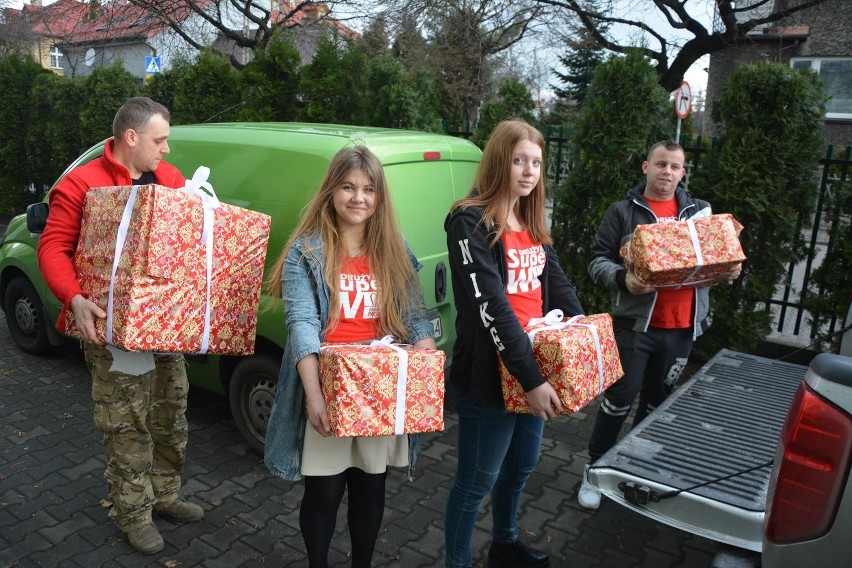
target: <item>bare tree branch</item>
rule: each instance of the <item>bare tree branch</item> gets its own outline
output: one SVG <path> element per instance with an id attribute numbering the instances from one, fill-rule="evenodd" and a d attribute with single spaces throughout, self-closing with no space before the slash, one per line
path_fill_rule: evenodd
<path id="1" fill-rule="evenodd" d="M 185 25 L 189 14 L 201 19 L 221 36 L 233 42 L 235 46 L 256 51 L 265 47 L 275 31 L 281 28 L 320 22 L 332 19 L 335 7 L 347 8 L 351 11 L 366 13 L 368 3 L 363 0 L 335 0 L 324 2 L 301 0 L 292 4 L 267 0 L 127 0 L 132 4 L 143 8 L 155 14 L 189 44 L 198 49 L 206 47 Z M 328 8 L 327 14 L 322 8 Z"/>
<path id="2" fill-rule="evenodd" d="M 687 8 L 685 0 L 651 0 L 651 4 L 672 29 L 688 31 L 693 37 L 678 46 L 683 39 L 674 39 L 646 24 L 645 19 L 634 19 L 598 13 L 588 8 L 588 3 L 580 0 L 534 0 L 538 3 L 562 10 L 565 16 L 576 18 L 600 46 L 617 53 L 623 53 L 630 49 L 638 49 L 655 62 L 661 85 L 671 90 L 676 88 L 691 65 L 701 57 L 729 46 L 748 41 L 747 34 L 760 26 L 779 21 L 789 16 L 823 3 L 828 0 L 802 0 L 781 9 L 775 9 L 775 0 L 755 0 L 748 2 L 729 0 L 714 0 L 718 29 L 709 30 Z M 640 32 L 654 42 L 653 46 L 644 45 L 640 47 L 613 39 L 604 29 L 613 24 L 625 25 Z M 737 21 L 744 14 L 756 14 L 748 20 Z M 670 62 L 668 53 L 676 53 Z"/>

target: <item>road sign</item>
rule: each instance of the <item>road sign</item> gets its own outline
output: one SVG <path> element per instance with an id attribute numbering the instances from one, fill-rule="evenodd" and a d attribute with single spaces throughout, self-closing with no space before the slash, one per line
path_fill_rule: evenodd
<path id="1" fill-rule="evenodd" d="M 675 94 L 675 107 L 676 113 L 679 118 L 684 119 L 688 116 L 690 110 L 692 97 L 691 96 L 691 90 L 689 84 L 685 81 L 683 81 Z"/>
<path id="2" fill-rule="evenodd" d="M 161 66 L 160 57 L 152 56 L 146 56 L 145 60 L 145 64 L 146 70 L 145 69 L 146 76 L 150 76 L 161 72 Z"/>

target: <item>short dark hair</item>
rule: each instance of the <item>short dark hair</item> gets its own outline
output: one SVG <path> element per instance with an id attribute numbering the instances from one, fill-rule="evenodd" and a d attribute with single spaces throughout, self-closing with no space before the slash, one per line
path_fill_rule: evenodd
<path id="1" fill-rule="evenodd" d="M 113 135 L 117 138 L 121 137 L 128 129 L 132 129 L 139 133 L 143 132 L 153 116 L 159 114 L 169 123 L 171 119 L 169 110 L 161 104 L 154 101 L 148 97 L 133 97 L 123 104 L 114 117 L 113 126 Z"/>
<path id="2" fill-rule="evenodd" d="M 671 139 L 668 139 L 657 142 L 651 146 L 648 152 L 646 159 L 649 162 L 653 153 L 657 148 L 664 147 L 669 151 L 680 151 L 685 154 L 683 147 L 677 142 Z"/>

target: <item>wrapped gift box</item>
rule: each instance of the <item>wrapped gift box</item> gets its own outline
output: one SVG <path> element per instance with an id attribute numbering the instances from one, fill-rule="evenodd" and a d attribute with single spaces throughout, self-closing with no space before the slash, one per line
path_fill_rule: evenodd
<path id="1" fill-rule="evenodd" d="M 563 408 L 563 415 L 576 412 L 587 405 L 603 391 L 622 377 L 623 373 L 612 327 L 612 320 L 610 314 L 596 314 L 559 323 L 549 322 L 531 324 L 526 330 L 532 341 L 534 354 L 539 367 L 549 384 L 555 389 Z M 500 365 L 501 381 L 506 411 L 513 413 L 531 413 L 526 394 L 518 380 L 511 375 L 501 360 Z"/>
<path id="2" fill-rule="evenodd" d="M 320 376 L 322 392 L 326 401 L 333 434 L 340 437 L 353 436 L 376 436 L 438 431 L 443 431 L 444 377 L 445 354 L 442 350 L 421 349 L 406 345 L 387 345 L 323 344 L 320 353 Z"/>
<path id="3" fill-rule="evenodd" d="M 270 224 L 270 216 L 211 200 L 198 194 L 151 184 L 136 187 L 123 242 L 116 241 L 132 187 L 109 187 L 90 190 L 86 196 L 78 248 L 74 259 L 77 278 L 87 297 L 110 313 L 109 299 L 112 288 L 112 331 L 109 339 L 105 320 L 99 320 L 99 335 L 113 345 L 131 351 L 146 351 L 246 355 L 254 352 L 257 316 Z M 80 337 L 69 309 L 64 326 L 68 335 Z M 117 242 L 121 250 L 114 278 L 112 274 Z M 212 241 L 208 288 L 208 242 Z M 205 234 L 205 201 L 207 210 L 209 236 Z"/>
<path id="4" fill-rule="evenodd" d="M 632 237 L 621 249 L 621 255 L 627 266 L 632 266 L 635 273 L 642 281 L 656 287 L 673 287 L 707 285 L 721 280 L 731 270 L 746 259 L 738 238 L 742 227 L 731 214 L 717 214 L 689 221 L 663 222 L 637 226 Z"/>

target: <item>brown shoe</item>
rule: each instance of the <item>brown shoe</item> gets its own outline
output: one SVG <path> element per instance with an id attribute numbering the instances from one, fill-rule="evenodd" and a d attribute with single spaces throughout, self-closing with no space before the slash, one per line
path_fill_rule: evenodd
<path id="1" fill-rule="evenodd" d="M 204 511 L 200 506 L 187 502 L 182 499 L 178 498 L 170 504 L 166 506 L 155 506 L 154 512 L 171 520 L 182 523 L 199 521 L 204 517 Z"/>
<path id="2" fill-rule="evenodd" d="M 145 554 L 154 554 L 164 549 L 164 542 L 157 528 L 151 523 L 139 525 L 126 531 L 129 543 L 138 551 Z"/>

